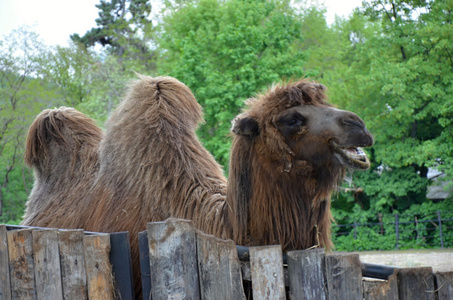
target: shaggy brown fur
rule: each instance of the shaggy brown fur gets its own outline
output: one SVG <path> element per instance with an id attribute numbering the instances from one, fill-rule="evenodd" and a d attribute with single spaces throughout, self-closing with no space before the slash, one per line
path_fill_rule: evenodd
<path id="1" fill-rule="evenodd" d="M 102 135 L 101 130 L 97 127 L 92 119 L 72 108 L 62 107 L 58 109 L 47 109 L 40 113 L 30 127 L 26 142 L 26 148 L 24 160 L 27 165 L 33 168 L 35 177 L 35 183 L 28 200 L 25 214 L 22 224 L 30 226 L 72 228 L 78 228 L 77 220 L 80 220 L 87 205 L 82 200 L 92 183 L 99 167 L 97 151 Z"/>
<path id="2" fill-rule="evenodd" d="M 139 81 L 133 82 L 125 98 L 107 121 L 105 136 L 101 143 L 100 149 L 101 167 L 91 197 L 96 203 L 96 209 L 85 225 L 84 229 L 105 232 L 130 231 L 135 280 L 139 282 L 139 254 L 137 233 L 146 229 L 147 222 L 164 220 L 170 217 L 175 217 L 193 220 L 196 227 L 206 232 L 225 238 L 232 237 L 231 227 L 216 221 L 224 215 L 227 207 L 225 202 L 226 182 L 221 168 L 201 144 L 195 134 L 196 127 L 202 120 L 202 111 L 189 88 L 175 79 L 167 77 L 152 78 L 142 76 Z"/>

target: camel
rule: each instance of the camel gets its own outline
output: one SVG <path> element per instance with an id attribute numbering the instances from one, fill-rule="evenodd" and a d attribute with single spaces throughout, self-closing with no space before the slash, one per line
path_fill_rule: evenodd
<path id="1" fill-rule="evenodd" d="M 25 214 L 21 223 L 23 225 L 43 227 L 78 228 L 75 222 L 80 219 L 80 213 L 89 205 L 81 201 L 88 191 L 87 186 L 92 184 L 99 168 L 99 161 L 97 152 L 102 136 L 102 132 L 96 125 L 94 120 L 72 108 L 62 107 L 55 109 L 46 109 L 39 114 L 29 128 L 25 149 L 24 162 L 33 169 L 35 180 L 33 188 L 28 198 Z"/>
<path id="2" fill-rule="evenodd" d="M 264 245 L 281 244 L 284 251 L 320 246 L 330 250 L 332 246 L 330 228 L 332 218 L 330 210 L 330 196 L 343 178 L 347 169 L 366 169 L 370 166 L 367 156 L 360 147 L 367 147 L 372 145 L 374 141 L 365 124 L 356 114 L 335 108 L 327 102 L 324 85 L 299 80 L 288 84 L 275 86 L 265 93 L 247 100 L 245 111 L 234 120 L 232 130 L 235 135 L 230 153 L 230 172 L 228 182 L 227 201 L 232 209 L 233 240 L 239 245 Z"/>
<path id="3" fill-rule="evenodd" d="M 262 245 L 281 244 L 284 251 L 320 246 L 328 249 L 332 247 L 329 228 L 331 223 L 330 196 L 342 179 L 347 169 L 367 169 L 370 163 L 361 148 L 371 146 L 374 140 L 362 120 L 354 113 L 337 109 L 327 102 L 324 86 L 304 79 L 277 85 L 246 101 L 246 108 L 234 120 L 232 125 L 233 141 L 231 151 L 228 183 L 224 176 L 222 168 L 202 145 L 195 134 L 196 127 L 202 122 L 202 110 L 189 88 L 174 78 L 140 76 L 138 80 L 132 82 L 123 100 L 107 121 L 105 133 L 99 146 L 99 170 L 92 182 L 86 182 L 85 187 L 92 186 L 82 202 L 90 204 L 79 215 L 87 214 L 82 223 L 74 223 L 86 230 L 106 232 L 129 231 L 135 280 L 139 279 L 139 255 L 137 233 L 146 229 L 146 223 L 171 218 L 191 219 L 197 229 L 224 239 L 232 239 L 239 245 Z M 67 198 L 64 206 L 74 206 L 74 202 Z"/>

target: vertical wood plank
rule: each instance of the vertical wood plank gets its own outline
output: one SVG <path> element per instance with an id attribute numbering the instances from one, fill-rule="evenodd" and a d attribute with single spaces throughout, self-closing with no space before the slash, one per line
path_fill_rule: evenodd
<path id="1" fill-rule="evenodd" d="M 330 300 L 342 300 L 346 299 L 351 300 L 362 300 L 362 273 L 360 260 L 358 254 L 353 254 L 345 255 L 338 254 L 334 255 L 326 255 L 326 276 L 328 288 L 328 295 Z"/>
<path id="2" fill-rule="evenodd" d="M 10 280 L 9 259 L 8 250 L 7 233 L 7 229 L 5 225 L 0 225 L 0 300 L 11 300 L 11 285 Z"/>
<path id="3" fill-rule="evenodd" d="M 231 240 L 222 240 L 210 235 L 197 231 L 197 246 L 198 266 L 200 281 L 200 289 L 201 299 L 215 299 L 219 300 L 224 299 L 245 299 L 245 296 L 242 283 L 241 267 L 235 243 Z"/>
<path id="4" fill-rule="evenodd" d="M 63 298 L 66 300 L 77 299 L 84 300 L 88 299 L 87 290 L 87 279 L 85 266 L 84 247 L 83 241 L 84 231 L 82 230 L 59 230 L 59 245 L 61 276 L 63 279 Z"/>
<path id="5" fill-rule="evenodd" d="M 323 248 L 317 248 L 319 249 L 293 251 L 287 252 L 288 262 L 288 268 L 290 287 L 290 294 L 293 299 L 316 299 L 323 300 L 327 299 L 327 285 L 325 275 L 325 253 Z"/>
<path id="6" fill-rule="evenodd" d="M 27 230 L 13 230 L 7 232 L 8 250 L 10 265 L 11 294 L 12 299 L 23 300 L 35 300 L 37 299 L 35 287 L 35 272 L 34 267 L 32 245 L 33 239 L 31 230 L 25 229 Z"/>
<path id="7" fill-rule="evenodd" d="M 32 230 L 33 244 L 33 249 L 35 269 L 36 290 L 37 298 L 39 300 L 55 299 L 56 300 L 63 299 L 61 276 L 59 251 L 58 242 L 58 235 L 57 230 L 54 229 L 50 230 Z"/>
<path id="8" fill-rule="evenodd" d="M 363 280 L 363 294 L 364 292 L 363 298 L 366 300 L 398 300 L 398 287 L 397 276 L 398 270 L 395 269 L 394 273 L 386 280 Z"/>
<path id="9" fill-rule="evenodd" d="M 278 245 L 274 246 L 270 246 L 250 247 L 250 258 L 252 281 L 253 300 L 270 299 L 286 299 L 283 269 L 283 259 L 281 246 Z"/>
<path id="10" fill-rule="evenodd" d="M 434 277 L 431 267 L 424 267 L 422 268 L 408 268 L 400 269 L 397 276 L 398 278 L 398 286 L 399 300 L 415 300 L 419 299 L 430 300 L 435 300 L 434 285 Z"/>
<path id="11" fill-rule="evenodd" d="M 437 283 L 438 296 L 438 300 L 448 300 L 453 299 L 453 272 L 439 272 L 435 274 L 435 275 Z"/>
<path id="12" fill-rule="evenodd" d="M 200 294 L 199 289 L 195 231 L 191 221 L 173 219 L 169 219 L 164 222 L 149 223 L 147 227 L 149 243 L 149 253 L 151 274 L 151 292 L 153 300 L 168 299 L 200 299 Z"/>
<path id="13" fill-rule="evenodd" d="M 88 288 L 88 298 L 92 300 L 114 299 L 114 292 L 113 279 L 111 267 L 109 260 L 110 244 L 110 238 L 108 234 L 93 234 L 93 235 L 84 235 L 84 251 Z"/>

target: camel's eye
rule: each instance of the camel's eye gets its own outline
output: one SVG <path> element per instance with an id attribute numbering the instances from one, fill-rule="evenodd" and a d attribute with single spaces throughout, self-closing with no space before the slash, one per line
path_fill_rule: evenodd
<path id="1" fill-rule="evenodd" d="M 300 127 L 305 125 L 307 120 L 306 119 L 306 118 L 299 113 L 295 112 L 293 113 L 285 116 L 279 119 L 277 122 L 279 130 L 284 136 L 287 136 L 295 132 L 300 130 Z"/>
<path id="2" fill-rule="evenodd" d="M 295 126 L 300 124 L 302 122 L 298 119 L 294 118 L 295 119 L 290 119 L 287 123 L 288 126 Z"/>
<path id="3" fill-rule="evenodd" d="M 301 115 L 302 114 L 296 112 L 286 116 L 282 117 L 278 122 L 280 124 L 284 126 L 291 127 L 299 127 L 305 125 L 306 121 L 305 117 Z"/>

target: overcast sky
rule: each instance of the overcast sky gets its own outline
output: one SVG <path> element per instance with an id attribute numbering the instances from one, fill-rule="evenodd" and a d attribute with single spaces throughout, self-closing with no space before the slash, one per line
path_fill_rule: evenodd
<path id="1" fill-rule="evenodd" d="M 99 0 L 0 0 L 0 39 L 7 35 L 14 29 L 22 25 L 26 25 L 31 26 L 31 30 L 39 34 L 40 38 L 48 45 L 56 45 L 67 46 L 70 34 L 77 33 L 82 35 L 87 31 L 95 26 L 95 20 L 98 16 L 98 9 L 94 6 L 100 2 Z M 362 0 L 319 0 L 320 3 L 325 3 L 327 10 L 327 18 L 329 23 L 333 22 L 335 15 L 347 17 L 352 11 L 352 9 L 361 5 Z"/>

